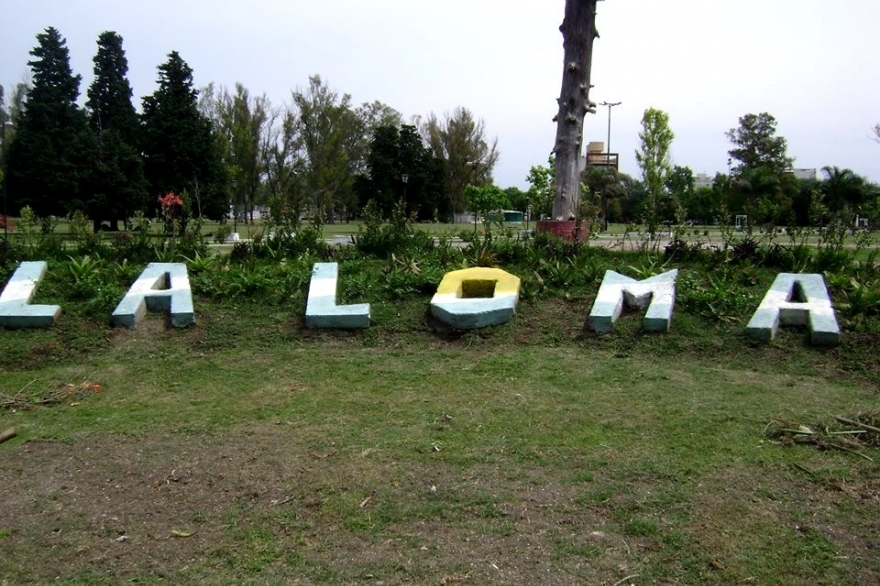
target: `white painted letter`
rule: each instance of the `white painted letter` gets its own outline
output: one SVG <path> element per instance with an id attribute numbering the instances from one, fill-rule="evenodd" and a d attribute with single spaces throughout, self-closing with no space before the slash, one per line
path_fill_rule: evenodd
<path id="1" fill-rule="evenodd" d="M 676 294 L 675 286 L 678 270 L 676 269 L 639 281 L 612 271 L 607 271 L 604 277 L 589 317 L 589 328 L 594 331 L 604 333 L 610 331 L 614 322 L 619 318 L 625 304 L 630 307 L 641 308 L 648 307 L 643 324 L 645 330 L 651 332 L 665 332 L 669 330 Z"/>
<path id="2" fill-rule="evenodd" d="M 368 328 L 370 324 L 370 304 L 345 305 L 341 306 L 336 304 L 336 297 L 338 274 L 338 263 L 316 263 L 313 268 L 313 274 L 310 284 L 305 318 L 307 327 L 318 328 L 339 328 L 343 329 Z"/>
<path id="3" fill-rule="evenodd" d="M 47 271 L 47 264 L 44 260 L 33 262 L 23 262 L 13 274 L 0 296 L 0 326 L 8 328 L 40 328 L 54 325 L 55 321 L 61 310 L 60 306 L 54 305 L 30 305 L 39 283 Z"/>
<path id="4" fill-rule="evenodd" d="M 113 324 L 135 328 L 144 316 L 146 310 L 170 312 L 172 326 L 183 327 L 195 324 L 192 294 L 185 263 L 150 263 L 144 270 L 114 311 L 111 320 Z"/>
<path id="5" fill-rule="evenodd" d="M 803 274 L 781 273 L 776 278 L 747 326 L 747 333 L 750 337 L 765 341 L 773 340 L 780 325 L 807 325 L 811 333 L 811 343 L 818 345 L 835 345 L 839 343 L 840 331 L 823 277 L 819 274 Z"/>

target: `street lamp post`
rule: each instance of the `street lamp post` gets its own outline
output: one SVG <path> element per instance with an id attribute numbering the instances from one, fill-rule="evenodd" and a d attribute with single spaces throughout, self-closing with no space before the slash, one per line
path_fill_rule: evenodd
<path id="1" fill-rule="evenodd" d="M 603 106 L 607 106 L 608 108 L 607 142 L 606 159 L 606 166 L 610 166 L 611 142 L 611 111 L 612 107 L 617 106 L 622 104 L 622 102 L 616 102 L 614 103 L 605 101 L 600 104 Z"/>
<path id="2" fill-rule="evenodd" d="M 403 192 L 403 207 L 404 215 L 407 216 L 407 187 L 409 175 L 405 173 L 401 175 L 401 179 L 404 187 Z"/>
<path id="3" fill-rule="evenodd" d="M 615 106 L 621 105 L 623 102 L 613 102 L 615 103 L 604 101 L 601 105 L 608 107 L 607 143 L 606 148 L 606 169 L 610 167 L 611 143 L 611 109 Z M 603 197 L 602 200 L 602 212 L 603 216 L 602 221 L 604 230 L 608 230 L 608 221 L 607 198 Z M 619 164 L 619 159 L 616 164 L 614 168 L 618 168 Z"/>

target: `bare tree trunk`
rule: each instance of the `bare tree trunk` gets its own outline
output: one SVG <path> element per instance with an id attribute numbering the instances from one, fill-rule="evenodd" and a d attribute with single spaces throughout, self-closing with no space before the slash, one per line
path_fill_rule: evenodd
<path id="1" fill-rule="evenodd" d="M 555 120 L 557 124 L 556 142 L 554 147 L 556 192 L 553 208 L 553 219 L 566 220 L 576 217 L 580 201 L 580 164 L 584 117 L 589 112 L 594 113 L 595 104 L 589 101 L 590 79 L 593 39 L 598 36 L 595 25 L 597 0 L 566 0 L 565 17 L 560 29 L 564 38 L 564 65 L 561 95 L 558 100 L 559 110 Z"/>

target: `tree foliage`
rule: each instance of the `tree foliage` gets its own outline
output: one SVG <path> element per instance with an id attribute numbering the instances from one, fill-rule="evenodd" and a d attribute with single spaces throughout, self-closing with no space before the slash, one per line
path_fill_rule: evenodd
<path id="1" fill-rule="evenodd" d="M 233 93 L 222 87 L 216 91 L 212 83 L 201 91 L 200 110 L 213 121 L 223 161 L 229 176 L 235 216 L 242 220 L 249 213 L 253 217 L 253 211 L 264 183 L 271 137 L 271 127 L 275 119 L 269 99 L 265 96 L 252 97 L 247 89 L 238 82 Z"/>
<path id="2" fill-rule="evenodd" d="M 666 186 L 672 197 L 681 200 L 689 199 L 693 194 L 695 187 L 695 180 L 693 172 L 689 167 L 683 166 L 675 165 L 669 175 L 666 182 Z"/>
<path id="3" fill-rule="evenodd" d="M 140 138 L 140 124 L 132 102 L 132 90 L 127 78 L 128 64 L 122 45 L 124 39 L 114 32 L 107 31 L 99 35 L 98 50 L 93 60 L 95 77 L 87 92 L 88 98 L 86 105 L 91 129 L 94 134 L 96 147 L 92 164 L 92 174 L 86 211 L 97 227 L 103 219 L 113 220 L 114 225 L 118 220 L 125 220 L 136 211 L 144 208 L 147 201 L 147 188 L 143 168 L 143 160 L 139 151 Z"/>
<path id="4" fill-rule="evenodd" d="M 384 125 L 375 129 L 367 158 L 367 172 L 359 178 L 357 190 L 361 207 L 373 200 L 383 217 L 390 217 L 396 205 L 401 202 L 406 215 L 414 214 L 419 221 L 447 219 L 451 216 L 450 200 L 445 187 L 445 178 L 443 170 L 443 161 L 434 156 L 432 150 L 424 146 L 417 127 L 410 125 Z"/>
<path id="5" fill-rule="evenodd" d="M 350 94 L 337 95 L 318 75 L 310 77 L 308 89 L 293 91 L 293 102 L 296 109 L 297 132 L 301 141 L 304 166 L 303 188 L 307 191 L 313 212 L 323 219 L 339 215 L 350 217 L 356 212 L 357 198 L 354 187 L 356 177 L 365 171 L 370 141 L 376 127 L 388 124 L 397 125 L 401 116 L 393 109 L 379 102 L 353 107 Z"/>
<path id="6" fill-rule="evenodd" d="M 615 214 L 613 213 L 611 202 L 615 202 L 626 195 L 627 189 L 625 175 L 612 167 L 587 166 L 581 174 L 581 181 L 588 189 L 591 194 L 599 198 L 600 204 L 601 217 L 603 224 L 603 229 L 607 229 L 607 224 Z M 614 206 L 616 210 L 619 206 Z"/>
<path id="7" fill-rule="evenodd" d="M 22 82 L 14 86 L 10 97 L 7 101 L 4 88 L 0 84 L 0 171 L 6 172 L 9 150 L 14 138 L 16 128 L 20 121 L 26 94 L 30 88 Z M 0 191 L 6 198 L 6 183 L 0 180 Z"/>
<path id="8" fill-rule="evenodd" d="M 841 169 L 836 166 L 826 166 L 821 169 L 825 177 L 820 187 L 824 204 L 832 214 L 837 214 L 847 209 L 853 213 L 857 213 L 862 204 L 869 200 L 872 190 L 867 180 L 849 169 Z"/>
<path id="9" fill-rule="evenodd" d="M 549 217 L 552 212 L 553 204 L 555 196 L 555 166 L 554 157 L 551 155 L 546 166 L 537 165 L 531 167 L 528 175 L 526 179 L 530 185 L 528 192 L 529 199 L 531 204 L 533 213 L 537 219 L 545 217 Z"/>
<path id="10" fill-rule="evenodd" d="M 747 230 L 750 234 L 755 223 L 788 223 L 791 219 L 791 198 L 796 190 L 796 180 L 790 172 L 793 161 L 787 154 L 787 140 L 776 135 L 776 119 L 767 112 L 758 114 L 747 114 L 739 119 L 739 126 L 728 131 L 727 135 L 734 147 L 728 154 L 738 163 L 731 169 L 730 196 L 731 211 L 748 215 Z"/>
<path id="11" fill-rule="evenodd" d="M 485 122 L 481 119 L 477 119 L 471 111 L 464 107 L 457 107 L 452 114 L 446 114 L 442 120 L 432 112 L 421 125 L 421 131 L 424 139 L 436 156 L 443 160 L 446 174 L 446 180 L 452 203 L 453 210 L 457 213 L 463 212 L 470 205 L 464 189 L 468 184 L 481 185 L 492 183 L 492 173 L 498 160 L 497 138 L 489 140 L 486 135 Z"/>
<path id="12" fill-rule="evenodd" d="M 504 189 L 508 202 L 509 209 L 520 211 L 524 213 L 528 211 L 530 204 L 530 197 L 529 192 L 513 186 Z"/>
<path id="13" fill-rule="evenodd" d="M 77 105 L 81 77 L 71 72 L 67 45 L 57 29 L 51 27 L 37 35 L 38 45 L 29 53 L 35 58 L 28 63 L 31 68 L 33 85 L 29 88 L 22 112 L 17 121 L 14 138 L 9 146 L 6 185 L 10 199 L 10 212 L 29 205 L 40 217 L 63 216 L 74 210 L 82 210 L 88 189 L 89 155 L 93 148 L 85 114 Z"/>
<path id="14" fill-rule="evenodd" d="M 500 211 L 504 209 L 508 203 L 507 195 L 504 190 L 493 184 L 476 185 L 468 184 L 465 189 L 471 208 L 475 213 L 475 223 L 478 216 L 483 216 L 484 226 L 489 227 L 488 214 L 491 212 Z M 499 222 L 503 222 L 503 215 L 499 215 Z"/>
<path id="15" fill-rule="evenodd" d="M 219 146 L 211 121 L 198 110 L 198 92 L 193 86 L 192 70 L 176 51 L 171 51 L 166 62 L 158 66 L 158 90 L 143 99 L 143 150 L 145 158 L 145 171 L 151 194 L 156 195 L 172 192 L 188 194 L 188 213 L 219 219 L 228 212 L 228 184 Z"/>
<path id="16" fill-rule="evenodd" d="M 794 160 L 787 155 L 787 142 L 785 138 L 776 134 L 776 119 L 770 114 L 765 112 L 757 114 L 747 114 L 739 119 L 739 126 L 728 131 L 727 136 L 734 146 L 729 152 L 730 157 L 739 163 L 732 169 L 734 176 L 746 169 L 755 169 L 761 167 L 766 167 L 775 175 L 780 176 L 791 169 Z"/>
<path id="17" fill-rule="evenodd" d="M 659 109 L 649 108 L 644 112 L 642 120 L 642 130 L 639 134 L 640 142 L 640 149 L 636 151 L 636 160 L 642 172 L 642 180 L 646 187 L 648 196 L 645 213 L 649 231 L 653 232 L 660 217 L 660 208 L 667 193 L 666 185 L 672 170 L 670 149 L 675 136 L 669 126 L 669 115 Z"/>

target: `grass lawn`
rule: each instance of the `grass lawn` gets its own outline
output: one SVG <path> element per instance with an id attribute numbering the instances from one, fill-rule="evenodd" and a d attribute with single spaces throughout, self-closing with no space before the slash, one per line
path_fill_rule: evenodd
<path id="1" fill-rule="evenodd" d="M 688 314 L 676 314 L 671 333 L 643 336 L 638 314 L 625 315 L 608 336 L 582 334 L 592 298 L 522 302 L 512 323 L 462 335 L 438 330 L 427 315 L 427 298 L 373 305 L 373 327 L 358 333 L 309 331 L 302 327 L 302 306 L 196 301 L 197 325 L 187 330 L 167 330 L 161 316 L 152 316 L 136 331 L 113 329 L 69 313 L 48 331 L 0 331 L 1 401 L 16 398 L 19 404 L 0 409 L 0 430 L 15 426 L 19 437 L 0 445 L 0 584 L 52 583 L 71 584 L 161 583 L 208 584 L 880 584 L 880 452 L 867 444 L 848 450 L 771 438 L 764 432 L 770 422 L 818 429 L 835 415 L 849 417 L 880 411 L 878 337 L 845 333 L 840 348 L 809 348 L 803 331 L 787 330 L 771 345 L 753 345 L 742 336 L 743 323 L 714 327 Z M 21 410 L 20 402 L 61 396 L 58 403 Z"/>

